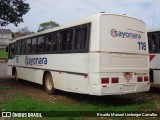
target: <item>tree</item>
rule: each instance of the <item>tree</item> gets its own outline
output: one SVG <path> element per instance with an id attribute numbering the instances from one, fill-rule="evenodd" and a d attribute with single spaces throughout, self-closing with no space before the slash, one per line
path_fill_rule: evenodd
<path id="1" fill-rule="evenodd" d="M 39 27 L 38 31 L 37 32 L 43 31 L 49 29 L 56 27 L 60 26 L 59 25 L 59 24 L 53 21 L 49 21 L 51 22 L 45 22 L 40 24 Z"/>
<path id="2" fill-rule="evenodd" d="M 15 26 L 19 26 L 17 25 L 21 22 L 23 22 L 23 18 L 22 18 L 24 14 L 26 14 L 29 10 L 30 8 L 28 3 L 25 3 L 25 0 L 0 0 L 0 26 L 5 26 L 9 24 L 9 23 L 13 23 Z"/>
<path id="3" fill-rule="evenodd" d="M 17 32 L 22 33 L 29 33 L 30 31 L 28 27 L 26 26 L 17 30 L 19 31 Z"/>
<path id="4" fill-rule="evenodd" d="M 25 27 L 18 29 L 18 32 L 13 32 L 12 35 L 13 39 L 27 35 L 32 34 L 35 32 L 31 32 L 26 25 Z"/>

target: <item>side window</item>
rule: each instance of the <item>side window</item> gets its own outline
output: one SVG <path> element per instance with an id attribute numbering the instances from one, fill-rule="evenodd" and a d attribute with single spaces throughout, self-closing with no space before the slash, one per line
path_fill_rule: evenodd
<path id="1" fill-rule="evenodd" d="M 26 48 L 25 52 L 26 54 L 30 54 L 31 48 L 31 39 L 27 39 L 26 42 Z"/>
<path id="2" fill-rule="evenodd" d="M 156 36 L 153 34 L 152 33 L 151 40 L 152 40 L 151 45 L 152 47 L 151 48 L 152 52 L 156 52 Z"/>
<path id="3" fill-rule="evenodd" d="M 89 35 L 89 25 L 85 25 L 83 26 L 82 26 L 75 28 L 75 39 L 74 46 L 74 50 L 81 50 L 79 51 L 83 50 L 87 50 L 88 49 Z"/>
<path id="4" fill-rule="evenodd" d="M 151 54 L 152 50 L 152 41 L 151 36 L 148 32 L 148 41 L 149 51 Z"/>
<path id="5" fill-rule="evenodd" d="M 44 48 L 45 51 L 46 52 L 50 52 L 51 51 L 51 47 L 52 35 L 50 32 L 49 34 L 45 35 L 44 41 L 45 39 L 45 47 L 44 45 L 45 49 Z"/>
<path id="6" fill-rule="evenodd" d="M 83 26 L 82 29 L 82 38 L 81 49 L 86 49 L 87 47 L 88 42 L 87 44 L 88 41 L 88 32 L 89 34 L 88 30 L 88 26 Z"/>
<path id="7" fill-rule="evenodd" d="M 57 38 L 56 33 L 53 33 L 52 48 L 52 51 L 57 51 Z"/>
<path id="8" fill-rule="evenodd" d="M 13 43 L 12 42 L 9 46 L 9 58 L 14 58 L 15 56 L 15 44 Z"/>
<path id="9" fill-rule="evenodd" d="M 57 39 L 57 51 L 60 51 L 62 48 L 62 32 L 58 32 L 56 35 Z"/>
<path id="10" fill-rule="evenodd" d="M 19 41 L 21 40 L 17 41 L 17 45 L 16 48 L 17 46 L 16 53 L 16 54 L 20 54 L 21 48 L 21 41 Z"/>
<path id="11" fill-rule="evenodd" d="M 60 51 L 62 48 L 62 32 L 55 32 L 57 33 L 53 33 L 53 39 L 52 46 L 53 44 L 52 51 Z"/>
<path id="12" fill-rule="evenodd" d="M 63 34 L 62 45 L 62 50 L 72 50 L 72 46 L 73 34 L 73 30 L 71 29 L 67 30 L 64 30 Z"/>
<path id="13" fill-rule="evenodd" d="M 32 38 L 32 44 L 31 49 L 31 53 L 36 53 L 37 51 L 37 38 Z"/>
<path id="14" fill-rule="evenodd" d="M 26 41 L 27 40 L 22 40 L 22 45 L 21 50 L 21 54 L 24 54 L 25 53 Z"/>
<path id="15" fill-rule="evenodd" d="M 150 53 L 155 53 L 160 52 L 159 43 L 160 45 L 159 41 L 160 43 L 159 38 L 159 37 L 157 33 L 149 33 L 148 36 L 149 50 Z"/>
<path id="16" fill-rule="evenodd" d="M 75 40 L 74 49 L 76 50 L 80 50 L 81 46 L 82 34 L 81 36 L 82 31 L 81 33 L 81 27 L 77 28 L 76 27 L 75 34 Z"/>
<path id="17" fill-rule="evenodd" d="M 39 38 L 38 36 L 38 41 L 37 52 L 44 52 L 44 36 L 40 36 Z"/>

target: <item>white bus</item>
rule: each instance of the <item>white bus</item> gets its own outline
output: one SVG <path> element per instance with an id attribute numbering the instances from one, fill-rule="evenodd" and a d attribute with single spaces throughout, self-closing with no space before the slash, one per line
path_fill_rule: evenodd
<path id="1" fill-rule="evenodd" d="M 148 31 L 148 42 L 149 46 L 150 58 L 150 80 L 153 86 L 158 85 L 160 85 L 160 29 L 152 29 Z"/>
<path id="2" fill-rule="evenodd" d="M 19 38 L 12 41 L 9 45 L 8 74 L 10 75 L 14 75 L 16 79 L 20 78 L 29 81 L 43 85 L 48 93 L 53 94 L 56 89 L 64 91 L 85 94 L 102 96 L 100 95 L 111 95 L 133 93 L 140 92 L 149 91 L 150 87 L 149 76 L 149 64 L 148 45 L 146 28 L 144 23 L 140 20 L 124 15 L 108 14 L 104 13 L 100 13 L 95 15 L 89 16 L 73 22 L 69 24 L 45 31 L 30 35 Z"/>

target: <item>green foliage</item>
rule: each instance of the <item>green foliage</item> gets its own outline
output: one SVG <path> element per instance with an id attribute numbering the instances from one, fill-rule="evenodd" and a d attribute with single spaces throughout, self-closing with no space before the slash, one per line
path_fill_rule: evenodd
<path id="1" fill-rule="evenodd" d="M 51 102 L 45 101 L 34 99 L 30 98 L 32 97 L 21 95 L 23 94 L 18 94 L 14 96 L 16 98 L 9 101 L 6 101 L 6 102 L 3 109 L 6 111 L 119 111 L 129 111 L 133 112 L 136 111 L 140 111 L 141 109 L 145 109 L 145 110 L 149 108 L 149 110 L 153 110 L 155 107 L 155 103 L 152 101 L 144 101 L 144 102 L 140 104 L 136 101 L 135 102 L 135 103 L 123 105 L 116 105 L 98 104 L 94 104 L 90 102 L 84 102 L 80 104 L 73 103 L 71 104 L 66 103 L 62 103 L 58 101 L 49 101 Z M 77 114 L 79 114 L 78 112 Z"/>
<path id="2" fill-rule="evenodd" d="M 2 86 L 0 86 L 0 92 L 4 92 L 10 90 L 10 87 Z"/>
<path id="3" fill-rule="evenodd" d="M 45 22 L 40 24 L 38 31 L 38 32 L 42 31 L 56 27 L 60 26 L 59 25 L 59 24 L 53 21 L 49 21 L 51 22 Z"/>
<path id="4" fill-rule="evenodd" d="M 0 50 L 0 58 L 7 58 L 8 54 L 5 50 Z"/>
<path id="5" fill-rule="evenodd" d="M 13 23 L 16 27 L 20 22 L 23 22 L 23 20 L 22 16 L 28 12 L 30 8 L 28 3 L 25 3 L 25 0 L 0 0 L 0 21 L 1 19 L 0 24 L 1 26 L 5 26 L 9 24 L 9 23 Z"/>

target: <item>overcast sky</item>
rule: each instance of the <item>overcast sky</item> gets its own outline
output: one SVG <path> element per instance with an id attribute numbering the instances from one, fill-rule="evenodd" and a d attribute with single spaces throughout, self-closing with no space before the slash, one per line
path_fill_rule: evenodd
<path id="1" fill-rule="evenodd" d="M 40 23 L 51 21 L 54 21 L 62 25 L 80 18 L 90 15 L 98 13 L 102 11 L 119 14 L 126 14 L 129 16 L 137 18 L 143 20 L 146 24 L 148 29 L 149 28 L 160 28 L 160 0 L 26 0 L 26 2 L 30 4 L 30 11 L 22 18 L 24 18 L 24 22 L 19 24 L 17 28 L 12 24 L 11 24 L 6 27 L 2 27 L 4 28 L 8 28 L 15 32 L 16 31 L 20 28 L 27 26 L 28 27 L 30 31 L 34 31 L 35 32 L 37 31 Z"/>

